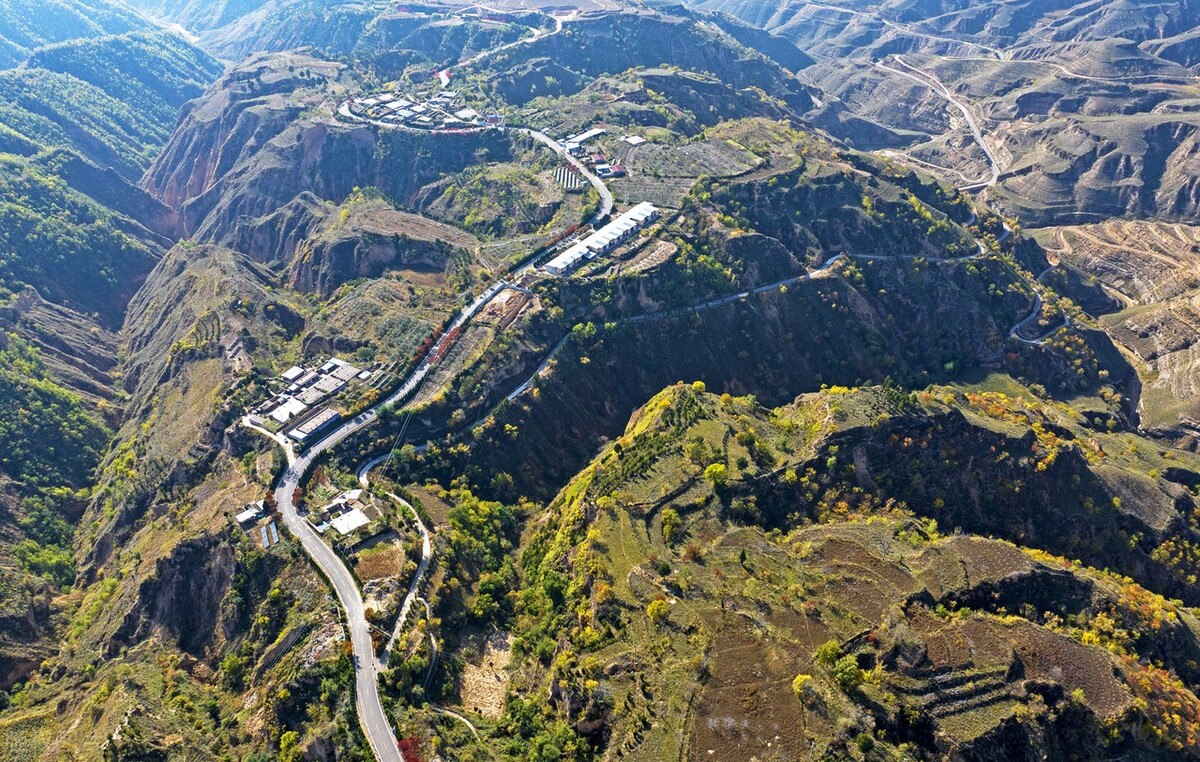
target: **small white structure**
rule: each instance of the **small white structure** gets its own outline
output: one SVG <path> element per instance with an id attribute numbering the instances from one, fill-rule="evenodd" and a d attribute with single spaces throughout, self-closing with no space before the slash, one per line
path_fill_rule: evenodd
<path id="1" fill-rule="evenodd" d="M 312 388 L 321 392 L 327 395 L 331 395 L 336 393 L 346 386 L 346 382 L 339 379 L 332 375 L 326 375 L 314 384 Z"/>
<path id="2" fill-rule="evenodd" d="M 545 269 L 552 274 L 559 275 L 572 269 L 588 257 L 590 250 L 581 242 L 577 242 L 555 257 L 545 265 Z"/>
<path id="3" fill-rule="evenodd" d="M 468 121 L 475 119 L 479 116 L 478 112 L 470 108 L 464 108 L 454 113 L 454 116 L 461 120 Z"/>
<path id="4" fill-rule="evenodd" d="M 236 522 L 240 525 L 248 524 L 256 521 L 262 514 L 265 509 L 265 502 L 261 500 L 246 507 L 242 512 L 238 513 L 235 517 Z"/>
<path id="5" fill-rule="evenodd" d="M 293 440 L 302 443 L 306 442 L 314 435 L 340 417 L 337 412 L 329 408 L 323 408 L 288 432 L 287 436 Z"/>
<path id="6" fill-rule="evenodd" d="M 295 381 L 305 374 L 305 369 L 299 366 L 293 366 L 281 374 L 281 378 L 289 383 Z"/>
<path id="7" fill-rule="evenodd" d="M 344 363 L 328 375 L 343 381 L 349 381 L 354 378 L 360 373 L 360 369 L 352 365 Z"/>
<path id="8" fill-rule="evenodd" d="M 327 396 L 325 392 L 319 389 L 314 386 L 306 389 L 300 390 L 296 395 L 297 400 L 308 406 L 314 405 L 323 400 Z"/>
<path id="9" fill-rule="evenodd" d="M 348 534 L 370 523 L 369 519 L 362 510 L 355 508 L 331 520 L 329 524 L 342 535 Z"/>
<path id="10" fill-rule="evenodd" d="M 285 423 L 301 413 L 307 408 L 307 403 L 297 398 L 289 398 L 269 413 L 270 417 L 281 424 Z"/>
<path id="11" fill-rule="evenodd" d="M 567 138 L 563 143 L 565 145 L 569 143 L 582 144 L 601 135 L 606 134 L 607 130 L 603 128 L 594 128 Z"/>
<path id="12" fill-rule="evenodd" d="M 622 141 L 632 146 L 636 146 L 647 142 L 647 140 L 641 136 L 631 135 L 626 135 L 621 138 Z"/>

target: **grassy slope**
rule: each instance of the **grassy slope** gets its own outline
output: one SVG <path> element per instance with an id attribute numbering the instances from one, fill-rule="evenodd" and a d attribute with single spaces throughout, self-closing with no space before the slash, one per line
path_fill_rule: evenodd
<path id="1" fill-rule="evenodd" d="M 47 657 L 50 620 L 70 605 L 49 595 L 73 579 L 72 524 L 79 519 L 93 473 L 105 454 L 116 418 L 113 379 L 117 358 L 113 332 L 123 322 L 126 305 L 170 242 L 174 215 L 129 185 L 164 142 L 182 102 L 198 94 L 219 72 L 218 63 L 177 37 L 150 31 L 149 24 L 122 6 L 99 2 L 15 3 L 0 4 L 0 59 L 9 56 L 0 75 L 0 133 L 0 318 L 8 360 L 0 386 L 4 410 L 4 519 L 0 537 L 6 549 L 2 606 L 11 619 L 4 642 L 3 682 L 6 686 Z"/>
<path id="2" fill-rule="evenodd" d="M 280 466 L 278 456 L 253 435 L 237 431 L 226 441 L 224 431 L 262 384 L 256 372 L 240 376 L 222 358 L 221 345 L 239 334 L 265 363 L 278 352 L 293 352 L 302 303 L 292 303 L 266 290 L 267 276 L 257 265 L 225 249 L 180 246 L 164 258 L 130 306 L 124 376 L 130 398 L 116 448 L 104 461 L 77 540 L 84 583 L 58 601 L 63 647 L 10 696 L 12 705 L 0 722 L 11 730 L 5 751 L 49 759 L 84 757 L 107 744 L 124 754 L 166 753 L 178 759 L 247 758 L 285 743 L 333 745 L 350 760 L 364 758 L 363 744 L 351 708 L 351 668 L 338 640 L 341 631 L 328 590 L 290 541 L 264 552 L 230 520 L 231 510 L 261 497 Z M 46 716 L 44 706 L 61 706 L 63 711 Z M 120 727 L 120 741 L 107 740 Z"/>
<path id="3" fill-rule="evenodd" d="M 4 0 L 0 5 L 0 67 L 7 68 L 21 63 L 31 51 L 44 45 L 111 34 L 119 34 L 149 27 L 148 22 L 123 5 L 105 0 Z"/>
<path id="4" fill-rule="evenodd" d="M 939 391 L 917 397 L 885 390 L 840 391 L 806 396 L 793 405 L 767 412 L 746 399 L 713 397 L 680 385 L 663 392 L 639 412 L 624 435 L 561 493 L 525 545 L 516 652 L 522 664 L 513 687 L 523 696 L 549 689 L 551 712 L 538 722 L 522 724 L 523 703 L 513 698 L 497 735 L 539 745 L 560 721 L 594 733 L 611 755 L 672 760 L 680 753 L 796 759 L 831 753 L 857 758 L 872 744 L 890 758 L 901 741 L 926 749 L 983 753 L 981 742 L 1017 754 L 1029 744 L 1165 756 L 1190 744 L 1200 703 L 1194 694 L 1200 631 L 1193 613 L 1125 579 L 995 540 L 941 537 L 929 517 L 971 500 L 970 488 L 905 503 L 905 488 L 871 484 L 874 462 L 859 451 L 863 442 L 897 440 L 889 449 L 932 449 L 959 473 L 966 453 L 952 451 L 939 427 L 908 445 L 903 429 L 919 420 L 960 414 L 976 428 L 1037 441 L 1048 420 L 1069 426 L 1070 413 L 1032 400 L 990 398 L 985 406 Z M 1027 462 L 1022 492 L 1030 498 L 1061 480 Z M 1099 471 L 1144 474 L 1148 463 L 1115 456 Z M 1124 440 L 1073 429 L 1114 450 Z M 828 660 L 817 655 L 818 645 L 834 640 Z M 1089 447 L 1082 441 L 1064 446 L 1082 456 Z M 666 615 L 647 616 L 656 599 Z M 1174 710 L 1186 719 L 1178 727 L 1167 716 Z M 952 690 L 939 674 L 959 675 Z M 849 668 L 833 662 L 850 653 Z M 770 506 L 774 520 L 755 514 Z M 995 457 L 985 446 L 975 459 Z"/>

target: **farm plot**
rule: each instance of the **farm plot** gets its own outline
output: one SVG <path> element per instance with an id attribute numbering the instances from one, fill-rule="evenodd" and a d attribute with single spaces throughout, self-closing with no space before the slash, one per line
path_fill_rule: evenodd
<path id="1" fill-rule="evenodd" d="M 729 615 L 710 624 L 726 633 L 714 643 L 711 659 L 711 676 L 702 689 L 692 719 L 688 741 L 693 759 L 802 759 L 810 757 L 803 708 L 793 692 L 792 681 L 795 675 L 809 668 L 806 656 L 786 642 L 770 643 L 746 620 L 735 615 Z M 746 722 L 747 717 L 760 718 L 753 722 Z M 818 720 L 813 717 L 814 730 Z"/>
<path id="2" fill-rule="evenodd" d="M 360 580 L 364 582 L 394 578 L 404 569 L 405 554 L 398 537 L 394 537 L 364 550 L 359 553 L 355 564 L 355 571 Z"/>
<path id="3" fill-rule="evenodd" d="M 759 161 L 754 155 L 728 141 L 716 139 L 707 139 L 681 145 L 646 143 L 629 150 L 626 160 L 630 170 L 639 174 L 649 174 L 667 177 L 731 176 L 746 172 L 758 165 Z"/>
<path id="4" fill-rule="evenodd" d="M 1145 426 L 1165 427 L 1200 418 L 1200 385 L 1196 369 L 1200 366 L 1200 310 L 1196 306 L 1200 285 L 1197 266 L 1200 261 L 1200 227 L 1156 222 L 1115 221 L 1104 224 L 1042 229 L 1033 233 L 1049 253 L 1098 279 L 1107 293 L 1125 306 L 1121 311 L 1105 315 L 1099 321 L 1106 332 L 1134 358 L 1142 383 L 1140 406 Z"/>
<path id="5" fill-rule="evenodd" d="M 630 175 L 614 183 L 615 194 L 620 200 L 630 202 L 647 201 L 661 207 L 677 208 L 699 176 L 724 177 L 743 174 L 755 168 L 761 162 L 756 156 L 732 142 L 720 139 L 711 138 L 680 145 L 645 143 L 629 149 L 624 160 Z"/>
<path id="6" fill-rule="evenodd" d="M 612 186 L 615 197 L 621 202 L 634 203 L 645 201 L 661 208 L 679 208 L 682 201 L 696 181 L 695 177 L 655 177 L 643 175 L 634 175 L 616 181 Z"/>
<path id="7" fill-rule="evenodd" d="M 443 393 L 443 389 L 469 364 L 480 356 L 497 335 L 496 329 L 492 326 L 471 324 L 466 329 L 447 357 L 440 362 L 426 380 L 418 394 L 414 397 L 410 404 L 418 406 L 434 401 Z"/>
<path id="8" fill-rule="evenodd" d="M 479 651 L 463 659 L 462 671 L 459 677 L 459 691 L 463 708 L 495 721 L 501 717 L 508 680 L 508 667 L 511 662 L 513 635 L 497 631 L 482 640 L 482 644 L 473 641 L 466 651 Z"/>

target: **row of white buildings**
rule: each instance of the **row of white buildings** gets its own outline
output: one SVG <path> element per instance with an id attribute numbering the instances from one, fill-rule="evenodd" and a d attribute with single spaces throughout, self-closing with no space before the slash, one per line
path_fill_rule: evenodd
<path id="1" fill-rule="evenodd" d="M 545 264 L 544 269 L 551 274 L 558 275 L 565 274 L 583 262 L 608 253 L 658 218 L 659 210 L 653 205 L 647 202 L 641 202 L 599 229 L 569 247 Z"/>

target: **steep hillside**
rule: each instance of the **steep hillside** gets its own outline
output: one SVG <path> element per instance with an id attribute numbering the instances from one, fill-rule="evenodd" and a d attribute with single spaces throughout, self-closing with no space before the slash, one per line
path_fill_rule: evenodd
<path id="1" fill-rule="evenodd" d="M 198 33 L 228 24 L 267 5 L 266 0 L 130 0 L 126 4 L 151 18 L 179 25 L 194 33 Z"/>
<path id="2" fill-rule="evenodd" d="M 960 194 L 889 164 L 835 148 L 812 135 L 790 133 L 794 144 L 777 143 L 770 170 L 696 185 L 675 220 L 623 261 L 585 267 L 580 278 L 537 285 L 538 304 L 489 348 L 470 360 L 406 428 L 410 437 L 443 436 L 451 421 L 479 421 L 469 453 L 457 449 L 455 437 L 416 459 L 448 481 L 463 471 L 474 488 L 485 491 L 497 470 L 514 480 L 510 494 L 546 497 L 588 461 L 599 441 L 618 435 L 629 414 L 658 389 L 680 378 L 701 378 L 715 390 L 753 394 L 770 404 L 782 404 L 803 389 L 887 379 L 918 387 L 936 379 L 968 379 L 997 368 L 1034 380 L 1059 395 L 1117 393 L 1135 376 L 1104 335 L 1082 324 L 1064 328 L 1064 313 L 1080 317 L 1076 306 L 1049 295 L 1024 341 L 1013 328 L 1029 316 L 1035 293 L 1045 290 L 1031 274 L 1048 268 L 1040 248 L 1026 241 L 1013 242 L 996 218 L 979 212 Z M 399 429 L 372 432 L 362 452 L 386 446 Z M 669 255 L 648 267 L 635 266 L 645 254 L 658 250 Z"/>
<path id="3" fill-rule="evenodd" d="M 419 6 L 415 9 L 370 7 L 355 3 L 332 4 L 318 0 L 296 0 L 268 6 L 233 23 L 206 33 L 203 38 L 208 47 L 235 61 L 258 52 L 276 52 L 310 47 L 331 58 L 352 56 L 375 69 L 381 77 L 397 77 L 406 66 L 450 64 L 478 52 L 517 40 L 530 31 L 525 23 L 488 24 L 450 14 L 448 10 Z M 532 16 L 533 24 L 541 16 Z"/>
<path id="4" fill-rule="evenodd" d="M 6 128 L 0 149 L 27 155 L 41 147 L 68 147 L 104 168 L 113 167 L 128 180 L 135 181 L 168 138 L 181 104 L 200 94 L 222 69 L 215 60 L 175 35 L 159 31 L 140 31 L 120 35 L 75 39 L 32 50 L 19 67 L 0 71 L 0 118 Z"/>
<path id="5" fill-rule="evenodd" d="M 222 73 L 223 67 L 215 60 L 175 34 L 157 31 L 132 33 L 47 46 L 36 50 L 25 63 L 26 67 L 67 74 L 96 86 L 125 105 L 136 114 L 153 118 L 156 123 L 171 130 L 181 105 L 200 95 Z M 165 136 L 155 141 L 157 148 L 164 140 Z"/>
<path id="6" fill-rule="evenodd" d="M 122 4 L 108 0 L 5 0 L 0 5 L 0 68 L 9 68 L 22 62 L 36 49 L 45 45 L 81 39 L 89 39 L 151 28 L 151 24 Z"/>
<path id="7" fill-rule="evenodd" d="M 1168 7 L 1149 0 L 1122 3 L 1063 0 L 1027 6 L 1015 6 L 999 1 L 973 4 L 968 7 L 956 2 L 911 3 L 898 0 L 857 2 L 837 1 L 818 5 L 781 7 L 758 0 L 706 0 L 688 4 L 705 10 L 722 11 L 802 43 L 803 48 L 824 57 L 851 45 L 871 44 L 877 48 L 898 51 L 923 46 L 930 52 L 968 49 L 1029 48 L 1056 43 L 1084 44 L 1122 38 L 1152 49 L 1166 39 L 1187 36 L 1196 26 L 1195 10 L 1188 2 Z M 828 25 L 833 19 L 845 22 L 844 28 L 831 30 Z"/>
<path id="8" fill-rule="evenodd" d="M 798 115 L 807 111 L 814 105 L 808 92 L 778 64 L 724 32 L 687 15 L 657 15 L 616 14 L 593 18 L 585 18 L 566 26 L 560 34 L 547 35 L 527 45 L 511 48 L 484 59 L 483 64 L 494 86 L 510 104 L 522 105 L 536 95 L 563 95 L 577 91 L 583 83 L 598 76 L 665 64 L 688 71 L 712 73 L 727 85 L 739 90 L 751 87 L 761 88 Z"/>
<path id="9" fill-rule="evenodd" d="M 250 437 L 225 431 L 248 399 L 259 393 L 260 375 L 229 347 L 236 342 L 262 362 L 294 349 L 304 322 L 296 304 L 268 291 L 269 274 L 243 256 L 223 249 L 179 245 L 164 257 L 130 305 L 125 330 L 123 382 L 129 398 L 116 446 L 104 460 L 75 537 L 82 583 L 51 606 L 63 647 L 10 692 L 10 707 L 0 723 L 6 730 L 5 753 L 44 758 L 165 755 L 178 759 L 211 759 L 214 753 L 244 759 L 283 746 L 337 750 L 340 759 L 366 759 L 365 744 L 353 719 L 350 658 L 343 650 L 337 612 L 322 581 L 288 541 L 265 550 L 231 521 L 231 509 L 260 499 L 281 465 L 273 453 L 256 450 Z"/>
<path id="10" fill-rule="evenodd" d="M 1140 484 L 1151 467 L 1195 468 L 1196 462 L 1163 461 L 1151 447 L 1127 451 L 1128 435 L 1110 435 L 1073 422 L 1071 413 L 1021 395 L 958 393 L 944 388 L 915 396 L 893 390 L 832 390 L 768 412 L 746 398 L 717 397 L 680 384 L 655 397 L 612 444 L 560 494 L 523 544 L 511 690 L 493 737 L 502 744 L 555 745 L 573 759 L 596 753 L 618 757 L 803 759 L 954 755 L 975 759 L 1121 754 L 1149 759 L 1191 754 L 1199 707 L 1194 657 L 1200 650 L 1200 624 L 1194 612 L 1129 579 L 1045 553 L 1061 539 L 1074 544 L 1072 512 L 1088 515 L 1087 524 L 1141 519 L 1124 507 L 1149 497 Z M 1178 486 L 1152 476 L 1165 511 L 1180 499 L 1193 511 L 1194 499 Z M 1096 496 L 1084 488 L 1065 501 L 1052 495 L 1072 484 L 1063 467 L 1103 488 Z M 966 517 L 1011 519 L 1011 532 Z M 531 697 L 548 692 L 550 710 L 535 712 Z M 975 531 L 1009 536 L 1014 543 L 971 536 Z M 965 534 L 941 535 L 937 527 L 961 527 Z"/>
<path id="11" fill-rule="evenodd" d="M 396 131 L 382 132 L 340 124 L 332 119 L 331 97 L 346 90 L 344 67 L 302 55 L 284 54 L 255 58 L 227 74 L 206 97 L 190 104 L 171 140 L 145 178 L 144 186 L 167 204 L 180 210 L 186 229 L 205 240 L 228 242 L 238 235 L 238 227 L 281 210 L 304 193 L 341 203 L 356 187 L 372 186 L 401 204 L 411 201 L 423 185 L 489 156 L 503 159 L 509 150 L 509 139 L 499 132 L 445 136 Z M 303 113 L 315 109 L 316 116 Z"/>
<path id="12" fill-rule="evenodd" d="M 1089 277 L 1097 280 L 1113 300 L 1100 324 L 1135 360 L 1141 381 L 1138 411 L 1144 427 L 1178 438 L 1186 447 L 1200 420 L 1195 384 L 1195 346 L 1198 339 L 1195 314 L 1197 293 L 1196 259 L 1200 246 L 1200 232 L 1191 226 L 1136 222 L 1108 222 L 1102 224 L 1043 229 L 1035 232 L 1049 253 Z"/>
<path id="13" fill-rule="evenodd" d="M 0 398 L 5 413 L 0 484 L 0 545 L 4 556 L 0 601 L 5 623 L 0 645 L 0 684 L 6 691 L 55 653 L 57 641 L 78 600 L 62 595 L 76 578 L 75 529 L 91 496 L 94 477 L 122 420 L 118 338 L 128 304 L 178 234 L 176 213 L 132 185 L 169 134 L 179 105 L 200 93 L 221 68 L 214 60 L 175 36 L 162 33 L 124 6 L 102 2 L 0 3 L 0 226 L 0 331 L 4 367 Z"/>
<path id="14" fill-rule="evenodd" d="M 1196 36 L 1196 14 L 1184 4 L 1166 9 L 1152 2 L 1055 3 L 1020 8 L 1001 3 L 957 7 L 945 4 L 839 3 L 778 7 L 737 1 L 697 2 L 695 7 L 731 14 L 790 40 L 817 58 L 800 76 L 830 94 L 814 118 L 823 128 L 863 149 L 903 150 L 903 159 L 961 185 L 988 181 L 992 157 L 1000 176 L 991 197 L 1004 210 L 1032 224 L 1073 224 L 1115 217 L 1185 220 L 1195 216 L 1197 205 L 1188 163 L 1194 154 L 1196 80 L 1179 63 L 1190 64 L 1187 41 Z M 979 123 L 990 158 L 964 119 L 960 107 L 966 108 Z"/>
<path id="15" fill-rule="evenodd" d="M 3 560 L 0 564 L 0 619 L 4 624 L 0 642 L 0 685 L 6 687 L 20 680 L 54 652 L 52 638 L 57 595 L 73 581 L 72 527 L 87 496 L 93 470 L 99 464 L 112 432 L 98 410 L 76 393 L 58 383 L 37 347 L 14 332 L 0 334 L 0 399 L 5 400 L 0 413 L 0 544 Z"/>
<path id="16" fill-rule="evenodd" d="M 119 324 L 126 304 L 161 252 L 149 232 L 128 219 L 119 216 L 69 186 L 37 164 L 11 156 L 0 160 L 0 196 L 14 200 L 4 206 L 0 237 L 0 282 L 13 291 L 32 285 L 48 299 L 82 311 L 97 313 L 110 328 Z"/>

